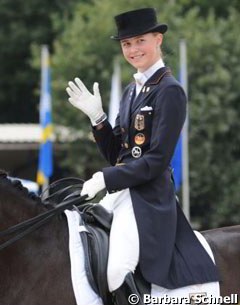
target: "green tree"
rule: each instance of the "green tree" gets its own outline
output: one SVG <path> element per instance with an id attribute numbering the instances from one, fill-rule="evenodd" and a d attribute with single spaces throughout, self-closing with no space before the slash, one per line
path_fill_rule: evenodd
<path id="1" fill-rule="evenodd" d="M 184 13 L 189 10 L 190 10 L 194 7 L 198 8 L 200 15 L 204 17 L 207 17 L 210 12 L 213 12 L 218 18 L 221 17 L 228 17 L 229 13 L 229 8 L 234 8 L 239 11 L 240 11 L 240 2 L 237 0 L 220 0 L 222 1 L 216 0 L 210 0 L 212 1 L 204 0 L 179 0 L 178 3 L 179 3 L 181 7 L 181 11 Z"/>
<path id="2" fill-rule="evenodd" d="M 240 203 L 238 193 L 240 182 L 238 175 L 240 168 L 240 151 L 239 147 L 240 139 L 238 131 L 240 127 L 239 122 L 240 110 L 239 103 L 240 93 L 239 95 L 240 69 L 239 63 L 240 45 L 237 23 L 240 15 L 236 10 L 230 9 L 228 19 L 217 19 L 212 12 L 201 23 L 201 28 L 188 38 L 190 53 L 189 73 L 190 87 L 190 138 L 191 200 L 193 208 L 193 217 L 204 216 L 201 221 L 205 227 L 238 223 L 240 219 L 238 211 Z"/>
<path id="3" fill-rule="evenodd" d="M 61 29 L 59 21 L 57 30 L 55 24 L 56 17 L 64 19 L 70 15 L 70 9 L 73 5 L 75 0 L 67 1 L 62 0 L 44 1 L 32 1 L 28 0 L 24 1 L 16 0 L 0 0 L 0 63 L 0 122 L 38 122 L 38 108 L 39 100 L 37 92 L 39 87 L 39 69 L 36 69 L 31 66 L 31 45 L 34 43 L 52 45 L 53 40 Z"/>

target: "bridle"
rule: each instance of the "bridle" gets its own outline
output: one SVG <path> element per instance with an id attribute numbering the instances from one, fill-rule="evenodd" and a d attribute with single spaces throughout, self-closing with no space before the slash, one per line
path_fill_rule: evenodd
<path id="1" fill-rule="evenodd" d="M 82 205 L 86 202 L 87 195 L 81 196 L 81 191 L 84 181 L 80 179 L 76 178 L 64 178 L 59 180 L 58 180 L 50 185 L 46 192 L 41 195 L 43 205 L 51 207 L 51 209 L 36 216 L 19 223 L 10 227 L 5 230 L 0 232 L 0 238 L 8 236 L 15 235 L 4 242 L 0 244 L 0 251 L 4 249 L 42 226 L 51 220 L 55 216 L 59 215 L 66 209 L 71 208 L 75 206 Z M 46 195 L 47 192 L 51 195 Z"/>

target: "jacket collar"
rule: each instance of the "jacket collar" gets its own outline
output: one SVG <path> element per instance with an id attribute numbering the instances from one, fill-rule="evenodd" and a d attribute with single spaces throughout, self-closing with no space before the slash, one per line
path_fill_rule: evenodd
<path id="1" fill-rule="evenodd" d="M 147 96 L 152 90 L 151 91 L 151 86 L 156 85 L 160 82 L 165 75 L 170 75 L 171 73 L 170 69 L 166 67 L 162 67 L 153 74 L 145 83 L 133 104 L 133 106 L 131 110 L 132 113 L 136 111 L 140 104 L 142 104 L 143 100 L 145 100 Z"/>

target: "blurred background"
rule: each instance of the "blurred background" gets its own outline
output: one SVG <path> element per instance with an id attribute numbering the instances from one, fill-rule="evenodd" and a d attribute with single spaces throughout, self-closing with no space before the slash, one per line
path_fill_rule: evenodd
<path id="1" fill-rule="evenodd" d="M 189 213 L 192 222 L 200 229 L 204 229 L 240 223 L 240 200 L 239 196 L 240 182 L 240 39 L 239 31 L 240 19 L 240 0 L 122 0 L 118 1 L 106 0 L 33 0 L 0 0 L 0 168 L 4 169 L 12 176 L 35 181 L 39 171 L 41 146 L 43 141 L 41 121 L 39 117 L 41 104 L 39 100 L 44 99 L 43 68 L 41 61 L 42 46 L 46 45 L 50 60 L 48 67 L 51 74 L 48 78 L 48 94 L 51 114 L 49 118 L 53 129 L 48 129 L 50 135 L 52 159 L 52 167 L 47 178 L 49 182 L 63 177 L 76 176 L 87 179 L 96 171 L 107 165 L 97 150 L 91 136 L 91 129 L 88 118 L 68 103 L 65 89 L 69 80 L 79 75 L 91 91 L 93 81 L 98 81 L 106 112 L 108 111 L 113 84 L 113 74 L 121 70 L 121 88 L 131 82 L 134 71 L 122 58 L 119 43 L 111 40 L 110 36 L 116 33 L 113 16 L 127 10 L 148 7 L 156 7 L 159 22 L 169 24 L 169 29 L 164 37 L 163 48 L 165 65 L 170 66 L 175 77 L 179 79 L 180 65 L 179 42 L 184 40 L 186 44 L 188 92 L 189 102 L 188 132 L 189 176 Z M 182 203 L 182 188 L 181 180 L 177 190 Z"/>

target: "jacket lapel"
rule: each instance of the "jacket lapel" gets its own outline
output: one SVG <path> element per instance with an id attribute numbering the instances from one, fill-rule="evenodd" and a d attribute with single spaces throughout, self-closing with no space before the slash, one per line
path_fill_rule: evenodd
<path id="1" fill-rule="evenodd" d="M 169 75 L 171 72 L 169 68 L 165 67 L 163 67 L 156 71 L 146 82 L 142 88 L 136 99 L 137 100 L 132 100 L 133 106 L 131 110 L 131 113 L 134 113 L 139 107 L 139 106 L 144 104 L 144 101 L 147 101 L 146 97 L 150 94 L 153 89 L 161 80 L 165 75 Z"/>
<path id="2" fill-rule="evenodd" d="M 129 129 L 130 124 L 130 120 L 131 106 L 134 100 L 135 96 L 135 83 L 131 83 L 128 92 L 124 100 L 124 105 L 125 106 L 121 107 L 120 120 L 120 126 L 121 126 L 126 129 Z"/>

